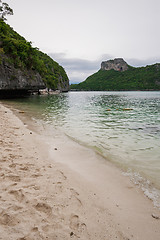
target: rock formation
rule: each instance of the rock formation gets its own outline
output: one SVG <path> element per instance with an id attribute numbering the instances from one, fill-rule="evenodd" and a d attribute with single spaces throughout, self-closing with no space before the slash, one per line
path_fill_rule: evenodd
<path id="1" fill-rule="evenodd" d="M 63 79 L 63 77 L 61 76 L 59 76 L 58 81 L 57 89 L 61 91 L 62 92 L 68 92 L 69 90 L 69 80 Z"/>
<path id="2" fill-rule="evenodd" d="M 1 55 L 0 74 L 0 91 L 9 90 L 9 91 L 20 90 L 27 90 L 25 91 L 32 90 L 37 90 L 42 89 L 46 87 L 39 73 L 32 70 L 28 70 L 22 71 L 21 69 L 17 68 L 16 68 L 11 64 L 9 64 L 7 60 L 8 60 L 7 57 L 3 56 L 3 58 Z"/>
<path id="3" fill-rule="evenodd" d="M 117 58 L 113 60 L 103 61 L 101 64 L 101 69 L 104 70 L 110 70 L 112 69 L 116 71 L 124 71 L 128 70 L 128 66 L 126 62 L 121 58 Z"/>
<path id="4" fill-rule="evenodd" d="M 33 70 L 29 70 L 25 69 L 15 68 L 13 64 L 9 62 L 9 58 L 5 55 L 1 55 L 0 53 L 0 98 L 7 98 L 23 96 L 31 92 L 39 92 L 40 89 L 45 89 L 47 86 L 45 82 L 43 80 L 41 76 L 37 71 Z M 59 75 L 58 79 L 57 88 L 60 92 L 67 92 L 69 89 L 69 80 Z"/>

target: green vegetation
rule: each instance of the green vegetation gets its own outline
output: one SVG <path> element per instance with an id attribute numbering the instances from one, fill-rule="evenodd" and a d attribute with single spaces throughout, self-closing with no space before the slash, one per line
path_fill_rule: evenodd
<path id="1" fill-rule="evenodd" d="M 75 84 L 71 85 L 71 89 L 83 90 L 90 91 L 119 91 L 123 90 L 127 91 L 132 90 L 160 90 L 160 64 L 155 64 L 153 65 L 144 67 L 136 68 L 129 66 L 127 67 L 129 67 L 127 71 L 121 72 L 113 70 L 100 70 L 94 74 L 88 77 L 84 82 L 77 84 Z"/>
<path id="2" fill-rule="evenodd" d="M 2 61 L 2 59 L 5 55 L 7 60 L 10 64 L 14 65 L 15 68 L 19 68 L 23 70 L 23 71 L 27 71 L 31 70 L 39 73 L 46 84 L 48 88 L 50 88 L 54 90 L 57 89 L 58 85 L 62 80 L 63 78 L 63 82 L 68 81 L 68 77 L 63 68 L 46 54 L 43 53 L 36 48 L 33 48 L 30 42 L 27 41 L 10 27 L 8 24 L 7 25 L 1 17 L 0 20 L 0 65 Z"/>

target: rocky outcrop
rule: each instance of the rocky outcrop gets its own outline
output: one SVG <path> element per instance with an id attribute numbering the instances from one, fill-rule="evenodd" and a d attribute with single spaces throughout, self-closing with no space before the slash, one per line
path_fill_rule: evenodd
<path id="1" fill-rule="evenodd" d="M 116 71 L 124 71 L 128 70 L 128 66 L 126 62 L 121 58 L 115 58 L 117 59 L 107 61 L 103 61 L 101 64 L 101 69 L 104 70 L 110 70 L 112 69 Z"/>
<path id="2" fill-rule="evenodd" d="M 5 91 L 24 90 L 22 91 L 37 90 L 42 89 L 46 87 L 39 73 L 32 70 L 23 70 L 19 68 L 15 68 L 13 65 L 8 62 L 10 60 L 5 56 L 1 56 L 0 63 L 0 91 Z"/>
<path id="3" fill-rule="evenodd" d="M 57 89 L 61 91 L 62 92 L 68 92 L 69 90 L 69 80 L 63 79 L 62 75 L 61 77 L 60 75 L 58 79 L 58 84 Z"/>

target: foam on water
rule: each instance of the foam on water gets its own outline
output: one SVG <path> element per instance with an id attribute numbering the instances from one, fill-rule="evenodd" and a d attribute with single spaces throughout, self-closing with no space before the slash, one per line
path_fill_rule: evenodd
<path id="1" fill-rule="evenodd" d="M 160 190 L 156 189 L 150 181 L 142 177 L 139 173 L 133 172 L 130 170 L 126 171 L 128 172 L 123 172 L 123 175 L 129 177 L 131 179 L 134 184 L 141 188 L 144 193 L 144 195 L 148 198 L 153 201 L 154 206 L 160 209 Z"/>

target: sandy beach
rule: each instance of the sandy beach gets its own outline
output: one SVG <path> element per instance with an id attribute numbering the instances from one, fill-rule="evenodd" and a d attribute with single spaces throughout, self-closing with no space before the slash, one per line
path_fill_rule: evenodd
<path id="1" fill-rule="evenodd" d="M 73 239 L 92 240 L 111 240 L 115 239 L 126 240 L 160 240 L 160 211 L 154 207 L 152 201 L 143 195 L 141 190 L 132 183 L 129 178 L 123 175 L 121 171 L 92 151 L 65 137 L 58 136 L 54 139 L 50 139 L 30 129 L 9 109 L 0 104 L 0 239 L 5 240 L 38 240 L 45 239 L 52 240 L 56 239 L 61 240 Z"/>

